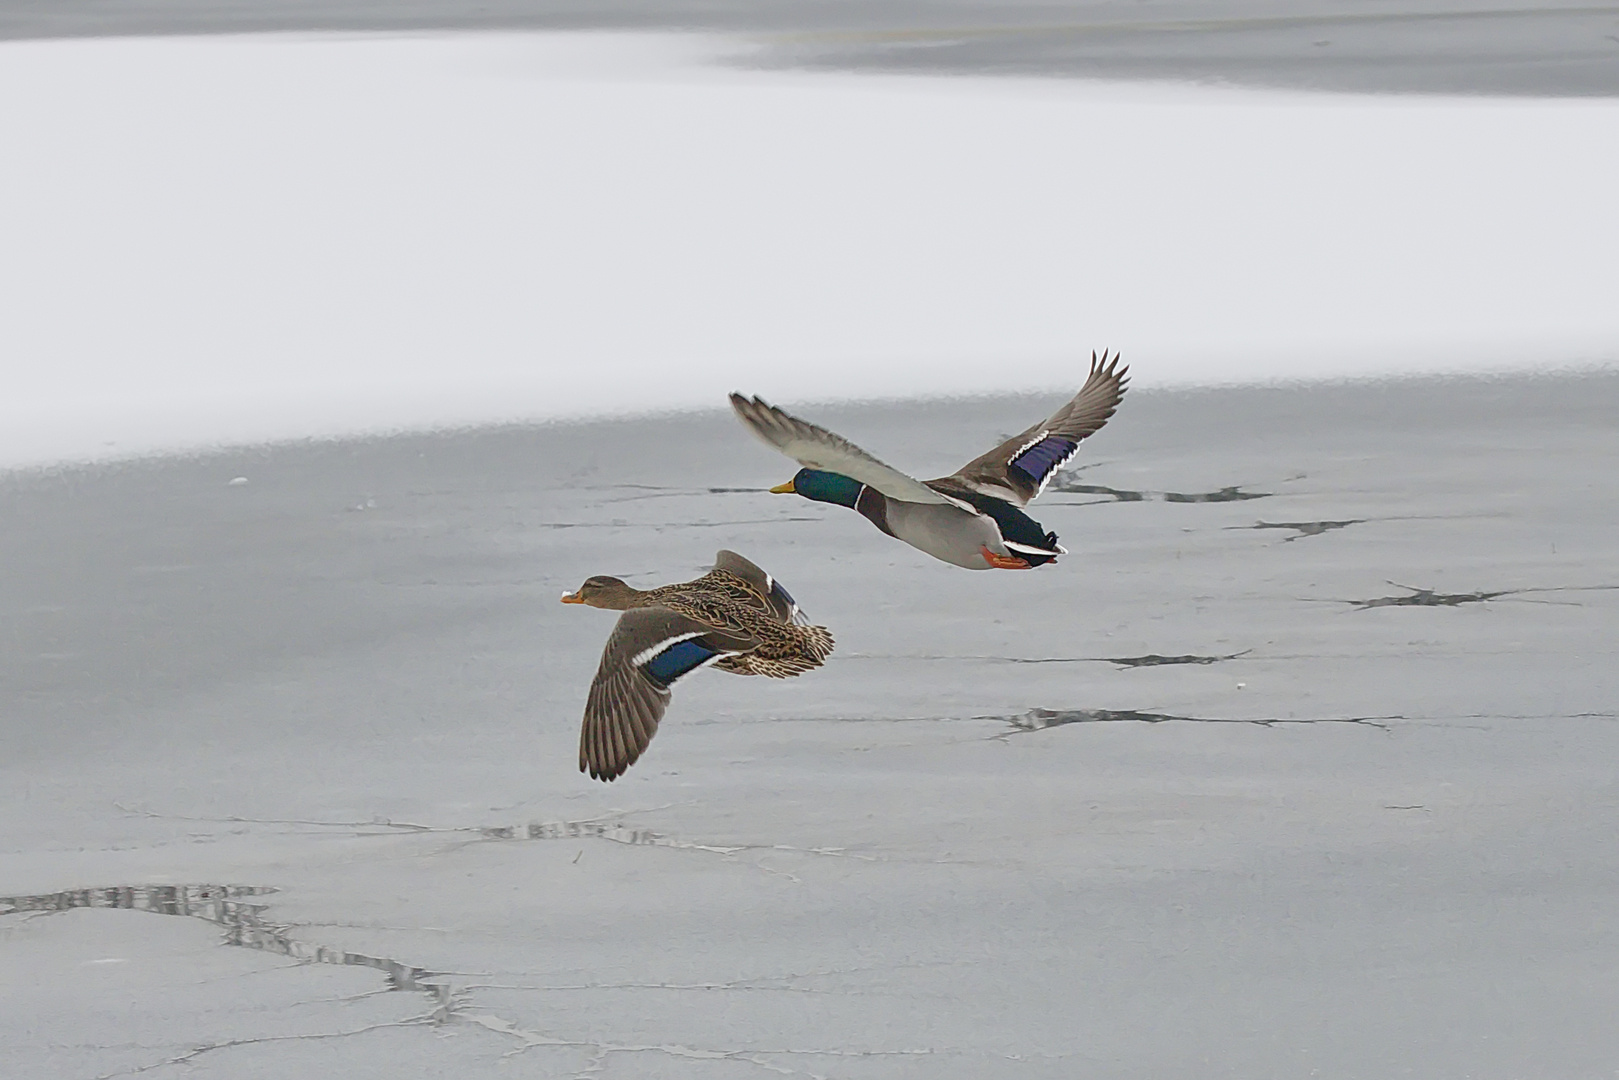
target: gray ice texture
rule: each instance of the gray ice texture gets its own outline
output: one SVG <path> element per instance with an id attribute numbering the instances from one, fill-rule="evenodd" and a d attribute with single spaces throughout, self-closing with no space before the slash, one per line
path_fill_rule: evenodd
<path id="1" fill-rule="evenodd" d="M 1423 0 L 933 0 L 0 0 L 0 38 L 292 31 L 385 31 L 533 29 L 689 30 L 747 35 L 759 48 L 746 62 L 770 66 L 953 74 L 1155 79 L 1344 91 L 1551 96 L 1611 96 L 1619 92 L 1619 4 Z"/>
<path id="2" fill-rule="evenodd" d="M 764 491 L 792 470 L 724 413 L 307 444 L 31 473 L 0 480 L 0 682 L 0 1073 L 8 1077 L 297 1078 L 336 1076 L 1007 1078 L 1583 1078 L 1611 1075 L 1619 1058 L 1619 375 L 1608 374 L 1135 393 L 1034 509 L 1073 553 L 1040 571 L 966 573 L 884 538 L 854 513 Z M 613 786 L 576 772 L 577 721 L 612 614 L 558 604 L 559 593 L 600 572 L 647 584 L 691 577 L 726 546 L 770 569 L 839 640 L 826 668 L 787 682 L 700 672 L 683 682 L 649 754 Z M 1055 402 L 1021 398 L 805 409 L 886 459 L 926 475 L 948 471 Z"/>

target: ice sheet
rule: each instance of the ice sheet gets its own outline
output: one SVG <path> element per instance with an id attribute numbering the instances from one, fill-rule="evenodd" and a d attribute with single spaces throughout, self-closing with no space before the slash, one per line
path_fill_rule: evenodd
<path id="1" fill-rule="evenodd" d="M 884 538 L 857 515 L 762 491 L 790 470 L 724 413 L 303 446 L 6 478 L 0 489 L 7 650 L 0 652 L 0 891 L 29 909 L 0 918 L 0 1073 L 23 1076 L 210 1076 L 999 1077 L 1592 1077 L 1616 1059 L 1619 728 L 1615 726 L 1619 379 L 1609 376 L 1132 394 L 1036 513 L 1074 553 L 1034 573 L 956 571 Z M 776 574 L 839 641 L 825 669 L 784 683 L 701 672 L 684 682 L 647 756 L 611 787 L 574 770 L 579 713 L 611 615 L 557 604 L 558 591 L 604 571 L 644 583 L 685 578 L 729 545 Z M 1054 404 L 1023 398 L 827 409 L 819 417 L 902 467 L 943 472 Z M 121 886 L 85 907 L 58 891 Z M 220 901 L 225 885 L 277 890 Z"/>
<path id="2" fill-rule="evenodd" d="M 0 44 L 0 99 L 25 105 L 0 112 L 0 285 L 7 307 L 0 329 L 0 466 L 307 435 L 707 406 L 737 387 L 780 399 L 837 399 L 1015 391 L 1068 385 L 1076 360 L 1103 346 L 1124 349 L 1142 386 L 1433 370 L 1537 369 L 1612 361 L 1619 338 L 1613 259 L 1619 236 L 1609 182 L 1619 171 L 1619 102 L 1340 97 L 1174 86 L 769 73 L 718 66 L 737 42 L 700 36 L 470 35 L 445 38 L 248 38 L 22 42 Z"/>

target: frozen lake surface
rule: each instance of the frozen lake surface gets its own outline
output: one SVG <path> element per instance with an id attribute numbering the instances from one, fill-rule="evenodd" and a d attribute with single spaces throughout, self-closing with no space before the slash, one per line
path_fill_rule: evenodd
<path id="1" fill-rule="evenodd" d="M 1589 1077 L 1613 1070 L 1619 953 L 1619 646 L 1619 374 L 1546 372 L 1613 361 L 1619 107 L 1610 101 L 1333 97 L 1190 87 L 790 73 L 771 66 L 1224 79 L 1272 85 L 1611 95 L 1607 9 L 1301 8 L 1134 6 L 1127 26 L 1106 9 L 904 5 L 660 8 L 632 0 L 596 8 L 589 21 L 748 35 L 11 41 L 0 54 L 1 140 L 0 351 L 0 620 L 0 1075 L 82 1078 L 461 1075 L 641 1077 Z M 791 470 L 713 406 L 733 387 L 784 400 L 910 399 L 797 408 L 918 474 L 946 473 L 1059 398 L 913 399 L 1071 387 L 1091 347 L 1123 346 L 1138 387 L 1036 510 L 1074 554 L 1031 574 L 966 574 L 883 538 L 853 514 L 765 492 Z M 588 574 L 617 573 L 640 585 L 690 578 L 727 546 L 773 571 L 839 640 L 827 668 L 782 684 L 702 672 L 683 683 L 649 755 L 611 787 L 575 771 L 578 718 L 612 615 L 556 604 Z M 0 6 L 0 35 L 577 24 L 545 5 L 282 5 L 158 2 L 112 13 L 80 2 Z M 1195 384 L 1461 370 L 1531 374 L 1213 390 Z M 346 438 L 117 462 L 132 455 L 307 435 Z M 573 421 L 354 440 L 356 433 L 563 417 Z"/>
<path id="2" fill-rule="evenodd" d="M 712 36 L 517 35 L 29 41 L 0 43 L 0 98 L 30 104 L 0 112 L 0 288 L 8 302 L 0 328 L 0 467 L 320 434 L 707 407 L 739 387 L 782 401 L 1069 390 L 1072 359 L 1103 348 L 1122 349 L 1140 387 L 1601 364 L 1619 353 L 1612 177 L 1619 175 L 1619 101 L 1333 96 L 1173 85 L 765 72 L 725 65 L 741 44 Z"/>
<path id="3" fill-rule="evenodd" d="M 649 1077 L 1592 1077 L 1619 1060 L 1619 848 L 1619 570 L 1619 375 L 1437 379 L 1279 389 L 1134 392 L 1036 512 L 1074 554 L 1038 572 L 967 574 L 884 538 L 853 514 L 763 492 L 789 469 L 722 413 L 310 444 L 9 475 L 0 484 L 0 591 L 5 597 L 0 834 L 0 1073 L 70 1078 L 463 1075 Z M 649 755 L 613 786 L 575 772 L 578 715 L 612 616 L 555 602 L 590 573 L 618 573 L 639 584 L 688 578 L 725 545 L 773 571 L 839 642 L 825 669 L 784 683 L 702 672 L 683 683 Z M 945 472 L 1053 404 L 1051 397 L 813 409 L 813 416 L 913 472 Z"/>

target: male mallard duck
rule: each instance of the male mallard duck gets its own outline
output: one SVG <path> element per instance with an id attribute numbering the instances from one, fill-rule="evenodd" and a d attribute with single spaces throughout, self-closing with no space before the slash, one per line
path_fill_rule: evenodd
<path id="1" fill-rule="evenodd" d="M 581 735 L 579 767 L 593 777 L 610 782 L 625 772 L 645 751 L 671 699 L 670 685 L 688 673 L 709 663 L 734 674 L 789 678 L 820 666 L 833 650 L 833 637 L 826 628 L 808 624 L 789 593 L 764 570 L 732 551 L 720 550 L 713 570 L 692 581 L 642 591 L 612 576 L 591 576 L 576 592 L 563 594 L 561 601 L 623 611 L 607 643 L 588 694 Z"/>
<path id="2" fill-rule="evenodd" d="M 797 418 L 757 398 L 729 395 L 734 410 L 762 440 L 804 466 L 790 481 L 769 490 L 853 508 L 885 533 L 943 561 L 970 569 L 1025 569 L 1047 563 L 1066 552 L 1044 528 L 1021 510 L 1042 491 L 1050 476 L 1073 456 L 1080 441 L 1101 428 L 1115 411 L 1126 388 L 1127 368 L 1118 368 L 1118 358 L 1093 354 L 1089 377 L 1075 397 L 1051 416 L 946 477 L 923 482 L 897 471 L 836 434 Z"/>

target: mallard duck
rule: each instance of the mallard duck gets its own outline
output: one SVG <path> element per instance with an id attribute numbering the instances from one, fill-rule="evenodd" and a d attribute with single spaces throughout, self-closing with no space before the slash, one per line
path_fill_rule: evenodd
<path id="1" fill-rule="evenodd" d="M 592 576 L 575 592 L 562 594 L 562 602 L 623 611 L 605 647 L 588 694 L 581 735 L 579 768 L 595 778 L 610 782 L 624 773 L 645 752 L 672 697 L 670 687 L 685 674 L 709 664 L 734 674 L 787 678 L 820 667 L 833 650 L 833 637 L 825 627 L 810 625 L 787 590 L 751 561 L 729 550 L 720 550 L 712 571 L 692 581 L 641 591 L 612 576 Z"/>
<path id="2" fill-rule="evenodd" d="M 870 520 L 879 530 L 947 563 L 971 569 L 1027 569 L 1050 562 L 1066 552 L 1051 533 L 1021 510 L 1041 492 L 1053 473 L 1073 456 L 1081 440 L 1100 429 L 1115 411 L 1126 388 L 1128 368 L 1118 367 L 1118 357 L 1092 354 L 1089 377 L 1074 398 L 1048 418 L 945 477 L 923 482 L 896 470 L 836 434 L 795 417 L 761 400 L 733 393 L 729 400 L 740 418 L 763 441 L 804 466 L 791 480 L 769 490 L 852 508 Z"/>

